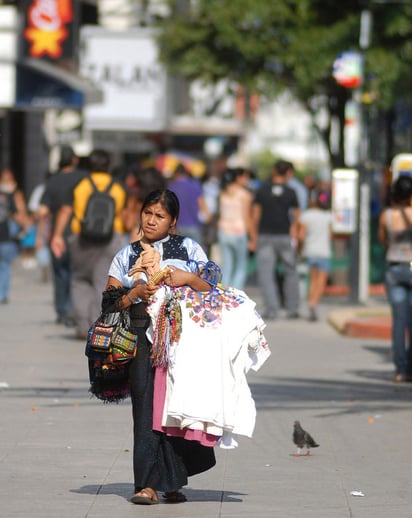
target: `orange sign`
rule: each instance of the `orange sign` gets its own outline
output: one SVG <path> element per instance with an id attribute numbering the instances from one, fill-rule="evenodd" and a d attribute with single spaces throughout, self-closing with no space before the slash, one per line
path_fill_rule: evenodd
<path id="1" fill-rule="evenodd" d="M 63 51 L 62 44 L 66 39 L 69 33 L 65 25 L 69 23 L 73 20 L 72 0 L 33 0 L 27 11 L 27 26 L 24 32 L 24 36 L 31 44 L 29 51 L 30 56 L 37 58 L 46 55 L 55 59 L 61 57 Z"/>

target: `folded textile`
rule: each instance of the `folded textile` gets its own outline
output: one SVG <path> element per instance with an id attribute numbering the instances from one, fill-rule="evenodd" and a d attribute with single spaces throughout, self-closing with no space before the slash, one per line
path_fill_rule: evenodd
<path id="1" fill-rule="evenodd" d="M 196 292 L 186 287 L 178 289 L 178 296 L 182 317 L 182 329 L 179 341 L 170 347 L 162 419 L 162 427 L 195 430 L 218 438 L 224 436 L 222 447 L 236 447 L 235 435 L 252 436 L 255 424 L 256 412 L 254 401 L 247 382 L 246 375 L 250 368 L 258 370 L 271 354 L 263 332 L 265 325 L 255 309 L 255 304 L 243 291 L 220 286 L 208 292 Z M 164 297 L 168 296 L 166 287 L 158 291 L 155 299 L 148 309 L 153 325 L 156 326 L 156 315 Z"/>

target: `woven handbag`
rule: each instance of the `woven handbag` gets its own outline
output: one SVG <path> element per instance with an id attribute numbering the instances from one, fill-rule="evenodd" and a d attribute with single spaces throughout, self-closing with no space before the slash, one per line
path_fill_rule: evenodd
<path id="1" fill-rule="evenodd" d="M 112 336 L 116 329 L 115 325 L 106 324 L 98 321 L 89 329 L 88 340 L 90 346 L 94 351 L 103 352 L 108 352 L 110 351 Z"/>
<path id="2" fill-rule="evenodd" d="M 125 327 L 117 326 L 114 331 L 111 338 L 111 350 L 113 362 L 126 362 L 131 360 L 136 356 L 137 346 L 137 335 L 129 331 Z"/>

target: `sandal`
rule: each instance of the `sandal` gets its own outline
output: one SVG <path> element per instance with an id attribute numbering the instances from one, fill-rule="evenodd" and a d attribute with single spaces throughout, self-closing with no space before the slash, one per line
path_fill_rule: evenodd
<path id="1" fill-rule="evenodd" d="M 154 489 L 150 488 L 144 488 L 135 494 L 130 500 L 131 502 L 135 504 L 148 505 L 154 505 L 159 503 L 158 498 L 157 492 Z"/>
<path id="2" fill-rule="evenodd" d="M 405 375 L 399 373 L 397 374 L 396 374 L 393 380 L 396 383 L 402 383 L 406 381 L 406 379 Z"/>
<path id="3" fill-rule="evenodd" d="M 182 493 L 178 491 L 174 491 L 176 492 L 167 492 L 161 496 L 166 500 L 166 503 L 182 503 L 187 501 L 187 500 L 186 496 Z"/>

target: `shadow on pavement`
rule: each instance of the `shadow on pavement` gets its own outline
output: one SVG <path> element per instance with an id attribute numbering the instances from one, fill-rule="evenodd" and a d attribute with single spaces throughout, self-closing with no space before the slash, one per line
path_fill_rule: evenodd
<path id="1" fill-rule="evenodd" d="M 243 500 L 238 496 L 245 496 L 245 494 L 236 492 L 215 490 L 201 490 L 185 487 L 183 491 L 190 502 L 224 502 L 241 503 Z M 131 497 L 133 490 L 133 485 L 129 483 L 116 483 L 118 484 L 90 485 L 83 486 L 78 489 L 71 489 L 70 492 L 74 493 L 100 495 L 117 495 L 128 499 Z M 161 498 L 162 492 L 159 492 L 160 502 Z"/>
<path id="2" fill-rule="evenodd" d="M 399 385 L 392 383 L 391 378 L 383 379 L 388 373 L 382 373 L 381 382 L 361 381 L 346 381 L 330 379 L 279 377 L 272 380 L 267 378 L 258 384 L 250 384 L 251 389 L 258 411 L 282 411 L 286 408 L 307 409 L 311 408 L 321 410 L 322 408 L 333 413 L 342 414 L 366 411 L 371 412 L 374 408 L 379 412 L 399 411 L 401 403 L 410 403 L 412 388 L 412 383 Z M 375 371 L 355 370 L 350 373 L 369 380 L 378 375 Z M 332 415 L 328 413 L 321 416 Z"/>

